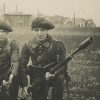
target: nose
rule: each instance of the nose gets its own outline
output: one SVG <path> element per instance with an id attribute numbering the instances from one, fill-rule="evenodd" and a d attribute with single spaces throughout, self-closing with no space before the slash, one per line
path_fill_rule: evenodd
<path id="1" fill-rule="evenodd" d="M 40 36 L 42 35 L 42 31 L 40 29 L 38 32 L 39 37 Z"/>

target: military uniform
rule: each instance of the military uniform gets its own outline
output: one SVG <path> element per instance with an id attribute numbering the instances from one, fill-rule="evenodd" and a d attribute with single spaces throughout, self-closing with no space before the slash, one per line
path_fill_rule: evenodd
<path id="1" fill-rule="evenodd" d="M 18 86 L 17 82 L 18 83 L 17 79 L 19 64 L 19 44 L 14 40 L 12 40 L 8 38 L 7 38 L 3 41 L 4 42 L 0 41 L 0 85 L 2 85 L 2 81 L 5 80 L 6 80 L 7 76 L 8 78 L 9 73 L 15 74 L 13 75 L 17 77 L 14 77 L 12 84 L 10 88 L 9 94 L 10 94 L 9 98 L 11 99 L 9 100 L 17 100 Z M 7 32 L 11 32 L 12 30 L 12 28 L 6 23 L 2 21 L 0 23 L 0 29 L 1 29 Z M 1 96 L 0 99 L 1 100 L 2 100 Z"/>
<path id="2" fill-rule="evenodd" d="M 22 87 L 23 87 L 27 86 L 28 82 L 27 84 L 27 65 L 30 57 L 32 61 L 32 65 L 34 69 L 35 67 L 35 70 L 32 70 L 29 72 L 31 84 L 35 84 L 34 83 L 38 78 L 38 83 L 41 78 L 42 78 L 45 73 L 41 73 L 43 72 L 39 69 L 41 69 L 46 65 L 52 62 L 57 62 L 57 63 L 62 60 L 65 59 L 66 53 L 65 47 L 64 47 L 63 43 L 59 41 L 52 38 L 53 37 L 49 36 L 48 34 L 46 39 L 42 44 L 37 42 L 35 39 L 33 39 L 25 43 L 22 49 L 21 54 L 21 67 L 20 71 L 21 75 L 21 83 Z M 60 74 L 56 76 L 53 80 L 49 81 L 48 86 L 47 88 L 46 80 L 42 81 L 41 85 L 37 86 L 37 88 L 32 90 L 32 94 L 33 100 L 42 100 L 46 99 L 48 87 L 50 86 L 54 87 L 52 93 L 52 100 L 60 100 L 62 99 L 63 91 L 63 86 L 64 76 L 63 71 L 62 73 L 58 73 Z M 46 29 L 50 29 L 54 28 L 53 25 L 50 24 L 48 25 L 48 22 L 43 19 L 42 20 L 40 19 L 36 19 L 33 23 L 32 28 L 36 27 L 37 29 L 37 27 L 42 28 L 40 27 L 44 28 L 45 27 Z M 45 22 L 47 25 L 44 25 Z M 51 67 L 53 67 L 52 65 Z M 40 24 L 37 24 L 38 23 Z"/>

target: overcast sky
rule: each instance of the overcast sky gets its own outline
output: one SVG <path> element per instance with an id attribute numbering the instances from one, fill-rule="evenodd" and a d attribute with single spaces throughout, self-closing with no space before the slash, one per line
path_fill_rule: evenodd
<path id="1" fill-rule="evenodd" d="M 16 5 L 18 5 L 18 10 L 23 12 L 25 13 L 32 14 L 36 15 L 39 9 L 39 12 L 44 14 L 45 15 L 51 15 L 49 16 L 56 15 L 60 15 L 68 17 L 71 17 L 71 19 L 74 15 L 74 11 L 76 16 L 76 17 L 87 18 L 92 18 L 96 24 L 100 26 L 100 0 L 0 0 L 0 7 L 4 2 L 6 6 L 6 12 L 14 12 L 16 8 Z"/>

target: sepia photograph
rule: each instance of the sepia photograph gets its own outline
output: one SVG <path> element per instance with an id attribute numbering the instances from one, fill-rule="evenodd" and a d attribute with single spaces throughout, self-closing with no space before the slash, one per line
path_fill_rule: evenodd
<path id="1" fill-rule="evenodd" d="M 99 41 L 100 35 L 100 10 L 99 12 L 100 6 L 100 0 L 0 0 L 0 100 L 100 100 L 100 39 Z"/>

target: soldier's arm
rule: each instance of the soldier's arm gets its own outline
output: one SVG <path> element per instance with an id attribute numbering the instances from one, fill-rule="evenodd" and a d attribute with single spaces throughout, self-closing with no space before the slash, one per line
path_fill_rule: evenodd
<path id="1" fill-rule="evenodd" d="M 62 42 L 58 41 L 57 46 L 57 55 L 58 57 L 57 58 L 58 62 L 65 59 L 66 55 L 66 50 Z"/>
<path id="2" fill-rule="evenodd" d="M 57 49 L 56 47 L 57 53 L 57 57 L 56 55 L 57 59 L 57 63 L 59 64 L 59 62 L 63 61 L 65 59 L 66 55 L 66 51 L 64 46 L 62 42 L 58 41 L 54 41 L 56 42 L 56 45 Z M 48 81 L 49 79 L 50 78 L 51 78 L 55 76 L 55 75 L 48 72 L 46 72 L 46 76 L 45 76 Z M 65 68 L 61 70 L 59 74 L 62 73 L 64 73 L 64 75 L 67 67 L 65 64 L 64 66 L 66 66 Z M 62 65 L 61 67 L 63 67 Z"/>
<path id="3" fill-rule="evenodd" d="M 11 68 L 12 74 L 17 75 L 18 74 L 19 66 L 19 43 L 17 41 L 13 40 L 11 44 Z"/>
<path id="4" fill-rule="evenodd" d="M 58 41 L 57 46 L 57 59 L 58 63 L 66 58 L 66 50 L 64 44 L 60 41 Z M 64 65 L 60 67 L 66 66 L 62 71 L 62 73 L 67 71 L 67 64 Z"/>
<path id="5" fill-rule="evenodd" d="M 27 84 L 27 66 L 29 59 L 30 56 L 29 51 L 27 45 L 28 44 L 25 44 L 22 49 L 21 51 L 20 64 L 20 73 L 21 77 L 20 75 L 21 79 L 21 86 L 23 87 L 27 86 L 28 82 Z"/>

